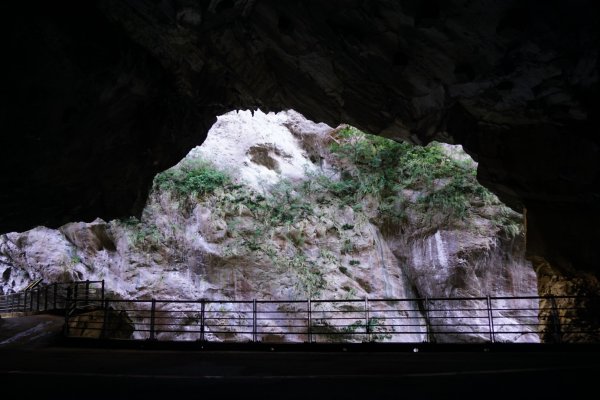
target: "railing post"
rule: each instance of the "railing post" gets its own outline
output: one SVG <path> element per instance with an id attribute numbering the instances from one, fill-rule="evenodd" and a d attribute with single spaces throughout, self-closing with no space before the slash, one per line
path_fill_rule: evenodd
<path id="1" fill-rule="evenodd" d="M 45 287 L 45 296 L 44 307 L 44 311 L 48 311 L 48 297 L 49 287 L 47 284 Z"/>
<path id="2" fill-rule="evenodd" d="M 65 336 L 68 337 L 69 335 L 70 329 L 69 324 L 70 310 L 71 304 L 70 306 L 71 300 L 71 287 L 67 287 L 67 295 L 65 303 Z"/>
<path id="3" fill-rule="evenodd" d="M 423 306 L 424 312 L 425 323 L 426 335 L 426 343 L 428 343 L 432 340 L 430 340 L 431 331 L 430 333 L 429 313 L 429 301 L 428 297 L 425 297 L 424 308 Z"/>
<path id="4" fill-rule="evenodd" d="M 495 343 L 495 336 L 493 318 L 493 311 L 491 303 L 491 298 L 488 294 L 487 299 L 488 320 L 490 339 L 491 343 Z"/>
<path id="5" fill-rule="evenodd" d="M 552 295 L 550 295 L 551 309 L 552 321 L 553 335 L 555 343 L 561 343 L 562 341 L 561 325 L 558 311 L 558 307 L 556 302 L 556 298 Z"/>
<path id="6" fill-rule="evenodd" d="M 205 341 L 205 299 L 201 299 L 201 316 L 200 320 L 201 324 L 200 330 L 201 328 L 200 335 L 200 341 L 203 342 Z"/>
<path id="7" fill-rule="evenodd" d="M 253 301 L 253 320 L 252 337 L 252 341 L 255 343 L 257 340 L 257 302 L 255 298 Z"/>
<path id="8" fill-rule="evenodd" d="M 370 319 L 369 314 L 369 309 L 368 296 L 365 296 L 364 302 L 365 320 L 365 330 L 367 337 L 367 341 L 370 342 L 372 338 L 371 334 L 370 323 L 369 324 Z"/>
<path id="9" fill-rule="evenodd" d="M 105 282 L 104 278 L 101 282 L 101 300 L 103 303 L 104 299 L 105 283 Z"/>
<path id="10" fill-rule="evenodd" d="M 40 298 L 41 296 L 40 289 L 39 286 L 36 290 L 36 311 L 40 312 Z"/>
<path id="11" fill-rule="evenodd" d="M 78 285 L 77 281 L 74 286 L 74 308 L 76 309 L 78 305 Z"/>
<path id="12" fill-rule="evenodd" d="M 103 302 L 104 313 L 103 316 L 103 321 L 102 328 L 100 336 L 101 338 L 105 338 L 107 329 L 109 310 L 109 301 L 108 299 L 104 301 Z"/>
<path id="13" fill-rule="evenodd" d="M 154 341 L 155 337 L 155 312 L 156 300 L 153 298 L 151 302 L 151 306 L 150 325 L 150 335 L 149 339 Z"/>
<path id="14" fill-rule="evenodd" d="M 312 309 L 310 297 L 307 301 L 307 337 L 308 343 L 312 343 L 313 340 L 312 335 Z"/>
<path id="15" fill-rule="evenodd" d="M 54 283 L 53 294 L 53 309 L 56 310 L 57 308 L 57 287 L 58 287 L 57 283 Z"/>
<path id="16" fill-rule="evenodd" d="M 87 307 L 89 304 L 89 294 L 90 284 L 89 280 L 86 280 L 85 289 L 85 306 Z"/>

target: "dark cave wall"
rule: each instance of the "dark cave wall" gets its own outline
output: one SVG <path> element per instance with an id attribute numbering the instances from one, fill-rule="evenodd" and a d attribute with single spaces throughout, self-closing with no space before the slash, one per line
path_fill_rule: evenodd
<path id="1" fill-rule="evenodd" d="M 0 168 L 1 205 L 0 230 L 4 232 L 27 229 L 37 225 L 57 226 L 73 220 L 92 220 L 100 215 L 109 218 L 141 213 L 153 175 L 180 160 L 191 147 L 200 143 L 215 119 L 214 113 L 203 114 L 188 97 L 180 93 L 172 74 L 155 57 L 124 34 L 122 30 L 108 21 L 92 2 L 60 1 L 56 2 L 40 2 L 35 8 L 20 2 L 17 6 L 4 2 L 2 6 L 10 34 L 6 39 L 4 49 L 10 57 L 3 73 L 2 126 Z"/>
<path id="2" fill-rule="evenodd" d="M 595 19 L 598 7 L 594 1 L 472 1 L 468 0 L 360 1 L 144 0 L 79 2 L 69 1 L 2 4 L 10 33 L 6 40 L 11 55 L 2 102 L 3 115 L 2 158 L 0 231 L 23 230 L 39 224 L 55 226 L 71 220 L 118 217 L 139 213 L 154 174 L 178 161 L 188 149 L 202 141 L 215 116 L 232 109 L 261 107 L 264 111 L 294 108 L 311 119 L 335 125 L 343 121 L 373 133 L 423 144 L 436 139 L 460 144 L 479 161 L 479 180 L 517 210 L 528 210 L 528 252 L 559 266 L 587 270 L 596 270 L 600 199 L 598 143 L 598 57 L 599 29 Z"/>

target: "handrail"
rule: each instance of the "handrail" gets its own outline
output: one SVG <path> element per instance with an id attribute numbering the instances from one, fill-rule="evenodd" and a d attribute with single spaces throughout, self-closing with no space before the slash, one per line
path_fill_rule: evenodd
<path id="1" fill-rule="evenodd" d="M 79 336 L 144 340 L 219 342 L 390 342 L 537 342 L 600 341 L 600 330 L 583 319 L 585 307 L 580 304 L 592 297 L 574 296 L 553 297 L 527 296 L 487 296 L 471 298 L 412 298 L 271 300 L 224 300 L 106 299 L 94 315 L 78 315 L 71 322 L 70 336 Z M 419 305 L 424 300 L 426 307 Z M 117 325 L 125 328 L 119 331 Z"/>
<path id="2" fill-rule="evenodd" d="M 589 306 L 600 307 L 600 296 L 515 296 L 395 298 L 261 300 L 257 299 L 245 300 L 204 299 L 190 300 L 143 299 L 130 300 L 106 298 L 104 281 L 76 281 L 38 286 L 16 293 L 0 296 L 0 313 L 65 312 L 65 336 L 86 336 L 108 338 L 115 337 L 142 340 L 179 340 L 253 342 L 275 341 L 294 342 L 562 342 L 600 342 L 600 330 L 596 312 Z"/>

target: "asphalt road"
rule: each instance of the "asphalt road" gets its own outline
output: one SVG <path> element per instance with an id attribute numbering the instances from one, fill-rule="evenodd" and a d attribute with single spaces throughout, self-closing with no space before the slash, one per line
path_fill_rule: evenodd
<path id="1" fill-rule="evenodd" d="M 7 399 L 163 399 L 370 399 L 507 399 L 595 399 L 600 393 L 600 346 L 504 345 L 456 345 L 452 346 L 419 344 L 394 346 L 361 344 L 321 346 L 317 345 L 216 345 L 192 343 L 71 341 L 59 341 L 60 325 L 58 319 L 44 316 L 0 321 L 0 394 Z"/>
<path id="2" fill-rule="evenodd" d="M 465 398 L 492 399 L 572 399 L 597 398 L 600 385 L 600 354 L 596 351 L 475 352 L 445 351 L 410 352 L 316 351 L 239 351 L 96 349 L 52 347 L 32 350 L 11 348 L 0 350 L 0 388 L 18 387 L 19 397 L 69 399 L 206 398 L 216 398 L 331 399 L 335 398 L 354 399 L 403 398 L 416 399 Z"/>

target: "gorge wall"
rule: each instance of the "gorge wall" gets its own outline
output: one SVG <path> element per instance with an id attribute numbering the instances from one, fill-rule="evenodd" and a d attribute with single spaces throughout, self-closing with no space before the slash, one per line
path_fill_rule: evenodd
<path id="1" fill-rule="evenodd" d="M 597 3 L 589 0 L 539 2 L 531 0 L 487 1 L 315 1 L 180 0 L 62 1 L 5 2 L 1 5 L 8 34 L 4 36 L 9 61 L 3 77 L 0 156 L 0 232 L 21 231 L 41 224 L 57 227 L 69 221 L 140 215 L 155 173 L 175 164 L 191 148 L 201 142 L 216 116 L 233 109 L 260 108 L 264 110 L 295 109 L 310 118 L 334 126 L 343 121 L 375 134 L 425 144 L 434 139 L 461 144 L 478 162 L 478 180 L 513 208 L 527 214 L 527 247 L 545 283 L 560 275 L 567 280 L 583 280 L 596 291 L 600 224 L 598 130 L 598 45 Z"/>
<path id="2" fill-rule="evenodd" d="M 409 146 L 402 147 L 406 161 L 396 164 L 393 141 L 382 140 L 377 142 L 348 127 L 334 128 L 306 120 L 295 111 L 265 114 L 261 112 L 239 111 L 220 116 L 202 146 L 196 148 L 175 167 L 158 175 L 141 219 L 68 223 L 55 230 L 45 227 L 0 236 L 0 294 L 19 291 L 39 277 L 47 283 L 77 280 L 105 280 L 111 298 L 121 299 L 262 300 L 414 298 L 504 296 L 537 296 L 537 281 L 531 264 L 525 260 L 522 217 L 501 204 L 496 197 L 475 183 L 473 161 L 457 146 L 437 146 L 420 151 Z M 537 331 L 529 334 L 498 334 L 497 341 L 538 341 Z M 523 323 L 508 312 L 499 312 L 496 323 Z M 519 300 L 506 307 L 519 306 L 537 310 L 536 300 Z M 425 331 L 400 337 L 402 341 L 423 342 Z M 450 340 L 488 340 L 487 335 L 458 335 Z M 454 317 L 475 317 L 478 311 L 461 310 Z M 449 207 L 435 202 L 437 198 L 447 199 L 457 198 Z M 391 176 L 393 170 L 406 170 L 405 175 Z M 375 169 L 361 163 L 381 162 Z M 382 179 L 388 179 L 390 186 L 377 186 Z M 426 169 L 439 171 L 427 179 Z M 439 341 L 449 340 L 446 333 L 435 338 Z M 393 193 L 382 194 L 390 187 Z"/>

